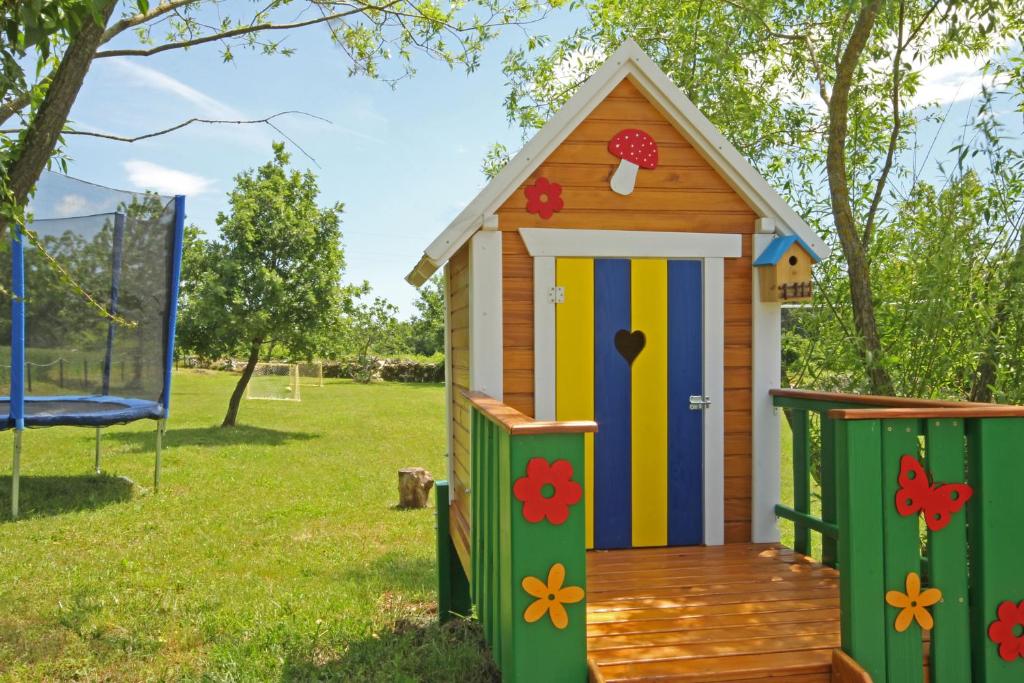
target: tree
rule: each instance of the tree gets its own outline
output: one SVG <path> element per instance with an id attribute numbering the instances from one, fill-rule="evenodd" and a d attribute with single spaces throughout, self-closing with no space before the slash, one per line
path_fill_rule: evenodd
<path id="1" fill-rule="evenodd" d="M 445 294 L 443 273 L 437 273 L 423 286 L 418 291 L 418 299 L 414 302 L 417 312 L 409 322 L 408 346 L 412 353 L 428 356 L 444 352 L 445 326 Z"/>
<path id="2" fill-rule="evenodd" d="M 531 0 L 479 0 L 446 4 L 432 0 L 301 0 L 297 2 L 253 3 L 251 13 L 235 16 L 225 14 L 225 6 L 216 0 L 129 0 L 115 20 L 116 0 L 52 0 L 29 2 L 3 2 L 0 14 L 0 124 L 15 119 L 17 127 L 0 132 L 0 238 L 10 224 L 23 225 L 26 203 L 42 171 L 54 161 L 63 162 L 58 149 L 62 135 L 90 135 L 115 139 L 133 139 L 101 132 L 67 129 L 68 116 L 94 59 L 117 57 L 140 57 L 212 44 L 219 46 L 225 61 L 231 61 L 236 50 L 249 49 L 266 54 L 291 55 L 293 48 L 283 46 L 283 39 L 291 32 L 323 24 L 347 61 L 349 74 L 385 79 L 393 83 L 414 74 L 413 56 L 420 53 L 469 70 L 476 68 L 483 47 L 502 26 L 526 22 L 546 7 Z M 116 37 L 120 43 L 134 35 L 135 45 L 105 49 Z M 394 71 L 385 71 L 388 65 L 398 65 Z M 269 117 L 259 121 L 272 125 Z"/>
<path id="3" fill-rule="evenodd" d="M 1005 37 L 1019 35 L 1024 19 L 1020 4 L 972 0 L 942 3 L 925 0 L 868 0 L 815 3 L 774 0 L 730 1 L 710 4 L 699 0 L 651 0 L 642 4 L 624 0 L 592 0 L 585 5 L 591 24 L 538 55 L 530 50 L 512 51 L 504 67 L 512 85 L 506 103 L 510 118 L 529 130 L 542 124 L 609 53 L 627 37 L 634 38 L 724 133 L 839 251 L 843 262 L 823 265 L 844 283 L 851 316 L 846 344 L 856 352 L 856 362 L 844 388 L 890 395 L 895 387 L 883 333 L 879 329 L 872 256 L 880 225 L 892 222 L 899 199 L 893 180 L 914 177 L 913 156 L 905 153 L 913 143 L 920 113 L 909 110 L 909 103 L 918 92 L 921 70 L 954 57 L 976 57 L 992 53 Z M 488 161 L 491 166 L 500 149 Z"/>
<path id="4" fill-rule="evenodd" d="M 400 324 L 397 318 L 398 308 L 382 297 L 373 297 L 369 283 L 364 281 L 361 285 L 348 287 L 342 306 L 342 315 L 339 328 L 342 348 L 345 352 L 354 354 L 357 366 L 353 378 L 360 383 L 369 383 L 374 379 L 377 360 L 375 354 L 396 353 L 401 342 L 397 337 Z"/>
<path id="5" fill-rule="evenodd" d="M 279 342 L 300 355 L 336 323 L 342 296 L 340 279 L 344 266 L 340 227 L 341 203 L 322 209 L 317 204 L 319 190 L 315 175 L 289 168 L 289 157 L 282 143 L 273 144 L 274 159 L 256 169 L 239 173 L 229 197 L 230 213 L 218 213 L 217 222 L 221 235 L 218 241 L 202 242 L 192 234 L 185 263 L 181 323 L 182 344 L 212 358 L 240 351 L 247 355 L 245 366 L 232 394 L 222 426 L 234 426 L 240 402 L 266 342 Z"/>

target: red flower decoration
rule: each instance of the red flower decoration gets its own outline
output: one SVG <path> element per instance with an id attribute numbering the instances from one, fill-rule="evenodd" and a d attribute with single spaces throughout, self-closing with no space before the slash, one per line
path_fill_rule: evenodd
<path id="1" fill-rule="evenodd" d="M 569 461 L 560 459 L 549 464 L 545 458 L 535 457 L 527 463 L 526 476 L 516 480 L 513 490 L 515 497 L 523 503 L 522 514 L 529 523 L 537 523 L 546 517 L 551 524 L 560 525 L 568 519 L 569 507 L 581 500 L 582 488 L 580 484 L 572 480 L 573 468 Z"/>
<path id="2" fill-rule="evenodd" d="M 1017 605 L 1008 600 L 1001 603 L 997 609 L 998 619 L 990 624 L 988 631 L 988 636 L 991 641 L 999 645 L 999 657 L 1010 663 L 1019 657 L 1024 658 L 1024 600 Z"/>
<path id="3" fill-rule="evenodd" d="M 543 219 L 547 219 L 563 208 L 564 202 L 561 197 L 561 184 L 549 182 L 547 178 L 541 176 L 534 184 L 525 188 L 524 192 L 527 199 L 526 211 L 537 214 Z"/>

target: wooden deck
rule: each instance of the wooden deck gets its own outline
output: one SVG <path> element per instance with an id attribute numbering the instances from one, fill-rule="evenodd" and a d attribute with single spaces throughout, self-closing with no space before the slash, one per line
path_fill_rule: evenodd
<path id="1" fill-rule="evenodd" d="M 840 645 L 838 572 L 784 547 L 772 545 L 734 544 L 715 547 L 663 548 L 589 552 L 587 561 L 588 645 L 592 681 L 749 681 L 769 679 L 796 683 L 829 682 L 832 650 Z"/>

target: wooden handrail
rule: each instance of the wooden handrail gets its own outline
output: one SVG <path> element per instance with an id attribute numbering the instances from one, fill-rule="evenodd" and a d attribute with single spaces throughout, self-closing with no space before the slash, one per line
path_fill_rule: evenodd
<path id="1" fill-rule="evenodd" d="M 827 416 L 832 419 L 843 420 L 903 419 L 929 419 L 933 418 L 952 419 L 1016 417 L 1024 417 L 1024 406 L 999 405 L 991 404 L 968 404 L 953 407 L 868 409 L 835 409 L 828 411 Z"/>
<path id="2" fill-rule="evenodd" d="M 483 393 L 463 390 L 461 394 L 486 416 L 510 434 L 517 435 L 529 435 L 571 433 L 590 433 L 597 432 L 598 428 L 597 422 L 588 420 L 568 421 L 544 421 L 536 420 L 505 404 Z"/>
<path id="3" fill-rule="evenodd" d="M 769 390 L 770 395 L 774 397 L 797 399 L 822 402 L 860 404 L 874 408 L 931 408 L 991 407 L 997 404 L 949 401 L 932 399 L 925 399 L 858 394 L 838 392 L 824 392 L 796 389 L 780 388 Z"/>

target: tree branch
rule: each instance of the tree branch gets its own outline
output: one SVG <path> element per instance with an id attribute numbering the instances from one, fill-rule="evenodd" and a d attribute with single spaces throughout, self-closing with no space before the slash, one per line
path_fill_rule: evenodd
<path id="1" fill-rule="evenodd" d="M 135 56 L 146 57 L 170 50 L 183 49 L 239 36 L 266 31 L 288 30 L 302 28 L 372 11 L 386 12 L 388 8 L 397 4 L 403 0 L 392 0 L 382 5 L 367 5 L 343 12 L 336 13 L 298 22 L 279 24 L 268 22 L 239 27 L 229 30 L 192 39 L 163 44 L 149 49 L 127 49 L 98 51 L 94 58 L 102 58 L 124 56 Z"/>
<path id="2" fill-rule="evenodd" d="M 906 0 L 900 0 L 899 8 L 897 44 L 893 58 L 893 77 L 891 94 L 892 114 L 892 124 L 885 161 L 883 167 L 876 183 L 875 191 L 867 213 L 861 241 L 865 250 L 869 249 L 873 234 L 876 216 L 883 196 L 885 186 L 894 162 L 894 158 L 901 131 L 900 98 L 902 55 L 906 45 L 904 41 L 904 30 L 906 7 Z"/>
<path id="3" fill-rule="evenodd" d="M 199 0 L 172 0 L 167 2 L 163 2 L 153 7 L 147 12 L 133 15 L 122 19 L 110 25 L 103 34 L 100 44 L 105 44 L 114 37 L 126 30 L 142 24 L 185 5 L 196 3 Z"/>

